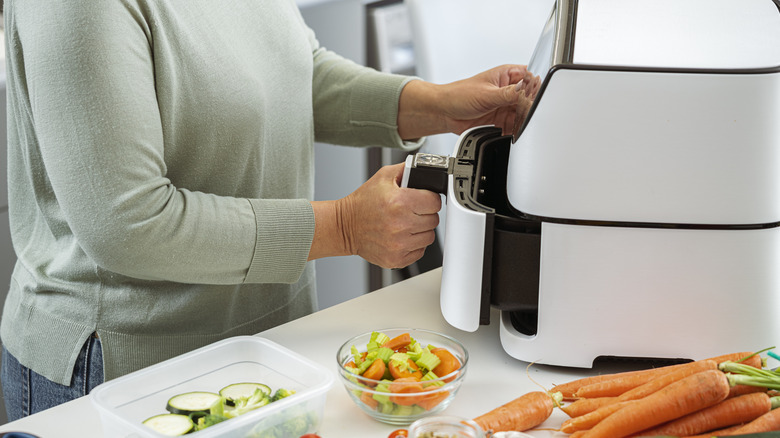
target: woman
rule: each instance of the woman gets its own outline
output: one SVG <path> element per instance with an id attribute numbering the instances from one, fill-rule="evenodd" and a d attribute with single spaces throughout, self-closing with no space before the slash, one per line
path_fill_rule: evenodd
<path id="1" fill-rule="evenodd" d="M 348 197 L 332 201 L 313 202 L 313 141 L 416 149 L 422 136 L 492 123 L 511 129 L 524 66 L 503 66 L 454 84 L 436 85 L 411 78 L 380 73 L 355 64 L 319 46 L 291 0 L 118 0 L 92 1 L 7 0 L 5 6 L 8 89 L 9 211 L 13 244 L 18 257 L 0 327 L 3 349 L 2 382 L 9 419 L 13 420 L 85 394 L 97 384 L 226 337 L 256 333 L 316 310 L 313 264 L 308 262 L 321 257 L 355 254 L 383 267 L 401 267 L 416 261 L 432 241 L 440 203 L 438 194 L 398 187 L 401 166 L 386 166 Z"/>

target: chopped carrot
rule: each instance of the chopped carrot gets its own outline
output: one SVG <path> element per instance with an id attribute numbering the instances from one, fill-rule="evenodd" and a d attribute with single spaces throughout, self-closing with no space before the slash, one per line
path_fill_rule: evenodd
<path id="1" fill-rule="evenodd" d="M 436 386 L 430 386 L 424 389 L 427 394 L 421 399 L 417 402 L 417 406 L 418 405 L 427 411 L 429 411 L 438 405 L 443 401 L 450 395 L 449 391 L 444 390 L 435 391 L 440 388 Z"/>
<path id="2" fill-rule="evenodd" d="M 555 395 L 540 391 L 533 391 L 525 394 L 474 419 L 476 423 L 486 431 L 498 432 L 503 431 L 524 431 L 539 425 L 548 419 L 552 413 L 555 404 L 559 402 L 560 394 Z"/>
<path id="3" fill-rule="evenodd" d="M 389 348 L 395 351 L 403 347 L 408 346 L 411 342 L 411 337 L 409 333 L 403 333 L 389 340 L 382 345 L 382 347 Z"/>
<path id="4" fill-rule="evenodd" d="M 617 397 L 599 397 L 595 398 L 585 398 L 579 399 L 565 406 L 561 406 L 561 410 L 565 412 L 569 417 L 578 417 L 586 414 L 608 404 L 611 404 L 617 401 Z"/>
<path id="5" fill-rule="evenodd" d="M 688 363 L 670 372 L 657 377 L 644 384 L 627 391 L 619 395 L 617 399 L 621 401 L 639 399 L 659 390 L 669 384 L 696 373 L 707 370 L 718 370 L 718 365 L 715 361 L 707 360 Z"/>
<path id="6" fill-rule="evenodd" d="M 725 400 L 713 406 L 692 413 L 657 427 L 642 432 L 639 436 L 658 436 L 662 435 L 683 436 L 695 435 L 735 425 L 749 422 L 770 411 L 771 407 L 770 397 L 764 393 L 753 393 Z"/>
<path id="7" fill-rule="evenodd" d="M 560 431 L 566 433 L 572 433 L 590 429 L 603 420 L 632 401 L 622 401 L 624 402 L 619 402 L 607 404 L 589 413 L 568 419 L 562 423 Z"/>
<path id="8" fill-rule="evenodd" d="M 363 391 L 361 394 L 360 399 L 363 403 L 372 409 L 376 409 L 378 407 L 379 403 L 378 401 L 374 399 L 371 393 L 367 391 Z"/>
<path id="9" fill-rule="evenodd" d="M 373 380 L 380 380 L 384 375 L 386 368 L 385 364 L 382 359 L 377 358 L 367 369 L 363 372 L 362 377 Z M 376 383 L 374 382 L 363 382 L 367 384 L 373 383 L 373 387 Z"/>
<path id="10" fill-rule="evenodd" d="M 775 408 L 766 413 L 754 420 L 735 430 L 731 435 L 738 435 L 752 433 L 756 433 L 772 431 L 780 431 L 780 408 Z"/>
<path id="11" fill-rule="evenodd" d="M 391 359 L 388 364 L 389 371 L 393 378 L 396 379 L 408 377 L 414 377 L 418 380 L 422 378 L 423 376 L 422 372 L 416 364 L 412 359 L 408 359 L 406 365 L 400 364 L 395 360 Z"/>
<path id="12" fill-rule="evenodd" d="M 399 405 L 403 405 L 410 406 L 414 404 L 418 404 L 425 396 L 424 394 L 417 396 L 409 396 L 409 394 L 422 393 L 424 390 L 423 386 L 419 379 L 414 377 L 401 377 L 392 381 L 389 386 L 390 392 L 397 395 L 390 395 L 390 401 Z"/>
<path id="13" fill-rule="evenodd" d="M 445 348 L 434 348 L 430 351 L 441 360 L 441 363 L 432 370 L 435 375 L 441 378 L 448 375 L 458 370 L 461 365 L 459 361 L 450 351 Z M 446 382 L 451 382 L 455 377 L 454 375 L 443 380 Z"/>
<path id="14" fill-rule="evenodd" d="M 597 424 L 584 436 L 588 438 L 622 438 L 649 428 L 711 406 L 718 403 L 726 398 L 729 392 L 729 383 L 725 373 L 715 370 L 709 370 L 697 373 L 670 384 L 658 391 L 638 400 L 634 400 Z"/>

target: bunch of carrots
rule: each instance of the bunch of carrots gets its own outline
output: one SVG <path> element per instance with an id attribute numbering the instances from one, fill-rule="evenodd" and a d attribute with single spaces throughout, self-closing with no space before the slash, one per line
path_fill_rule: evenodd
<path id="1" fill-rule="evenodd" d="M 558 430 L 574 438 L 670 437 L 704 438 L 747 434 L 780 430 L 780 371 L 764 369 L 764 361 L 758 353 L 740 352 L 687 363 L 643 370 L 587 377 L 555 386 L 549 391 L 537 391 L 526 394 L 502 406 L 474 419 L 483 429 L 494 432 L 529 430 L 541 424 L 549 418 L 556 406 L 570 417 L 563 422 Z"/>

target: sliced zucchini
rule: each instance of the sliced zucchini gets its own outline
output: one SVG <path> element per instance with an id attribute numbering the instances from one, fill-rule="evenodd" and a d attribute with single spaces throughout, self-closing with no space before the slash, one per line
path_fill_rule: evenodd
<path id="1" fill-rule="evenodd" d="M 229 385 L 221 389 L 218 393 L 223 397 L 224 397 L 228 405 L 233 405 L 235 400 L 251 397 L 258 388 L 265 394 L 270 396 L 271 388 L 267 385 L 261 383 L 245 382 L 243 383 L 238 383 Z"/>
<path id="2" fill-rule="evenodd" d="M 198 391 L 194 392 L 190 392 L 177 395 L 169 399 L 166 410 L 174 414 L 180 414 L 187 415 L 199 412 L 210 412 L 218 404 L 222 404 L 222 397 L 218 394 L 210 392 L 205 392 Z"/>
<path id="3" fill-rule="evenodd" d="M 144 421 L 143 424 L 161 434 L 168 436 L 181 436 L 187 434 L 194 428 L 194 424 L 191 418 L 186 415 L 170 413 L 172 414 L 162 414 L 151 417 Z"/>

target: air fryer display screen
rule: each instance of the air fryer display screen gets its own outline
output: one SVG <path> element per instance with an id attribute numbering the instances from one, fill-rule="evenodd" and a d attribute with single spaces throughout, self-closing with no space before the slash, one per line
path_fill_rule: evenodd
<path id="1" fill-rule="evenodd" d="M 554 53 L 555 24 L 556 7 L 554 6 L 550 16 L 543 30 L 529 63 L 528 68 L 530 72 L 539 77 L 543 82 L 552 65 Z"/>

